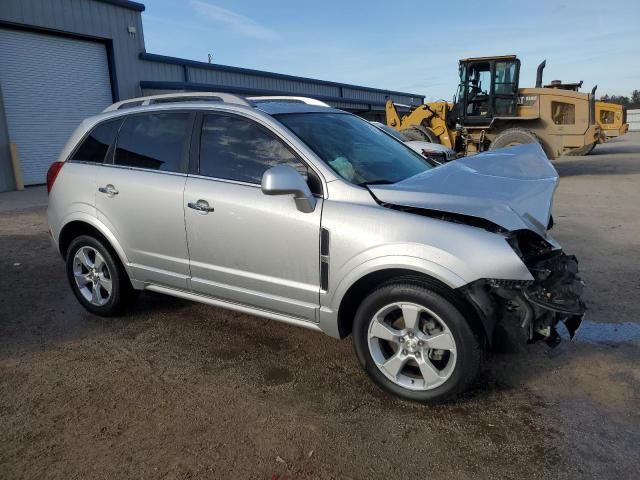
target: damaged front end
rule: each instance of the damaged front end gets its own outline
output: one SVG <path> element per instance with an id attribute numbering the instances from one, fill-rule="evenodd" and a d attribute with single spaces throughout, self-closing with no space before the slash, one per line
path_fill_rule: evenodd
<path id="1" fill-rule="evenodd" d="M 508 240 L 512 247 L 518 254 L 529 270 L 535 280 L 523 281 L 519 280 L 487 279 L 480 280 L 466 287 L 466 294 L 478 313 L 484 317 L 487 333 L 491 332 L 491 339 L 494 346 L 500 349 L 511 349 L 525 343 L 532 343 L 541 339 L 554 348 L 561 341 L 556 328 L 561 321 L 573 338 L 583 319 L 586 307 L 582 298 L 584 285 L 578 274 L 578 261 L 574 255 L 568 255 L 530 231 L 519 231 L 512 234 Z"/>
<path id="2" fill-rule="evenodd" d="M 554 223 L 551 215 L 554 194 L 559 181 L 559 175 L 538 144 L 526 144 L 478 154 L 456 160 L 392 184 L 372 184 L 367 186 L 375 201 L 383 207 L 485 230 L 504 238 L 529 272 L 529 276 L 519 263 L 515 280 L 508 278 L 515 273 L 505 268 L 503 278 L 501 268 L 487 268 L 487 274 L 495 278 L 481 278 L 461 288 L 459 292 L 473 305 L 488 337 L 493 343 L 524 343 L 543 339 L 552 345 L 557 344 L 560 338 L 556 330 L 558 323 L 563 322 L 572 338 L 580 324 L 586 308 L 582 299 L 583 281 L 579 278 L 576 257 L 564 254 L 560 247 L 548 234 Z M 510 261 L 518 262 L 508 251 Z"/>

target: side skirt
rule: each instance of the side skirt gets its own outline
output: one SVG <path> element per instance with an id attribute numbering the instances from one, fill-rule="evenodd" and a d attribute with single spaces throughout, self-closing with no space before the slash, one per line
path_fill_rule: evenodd
<path id="1" fill-rule="evenodd" d="M 236 311 L 260 317 L 267 318 L 300 327 L 316 331 L 323 332 L 317 324 L 304 320 L 265 310 L 213 298 L 185 291 L 157 285 L 146 285 L 144 289 L 196 302 Z"/>

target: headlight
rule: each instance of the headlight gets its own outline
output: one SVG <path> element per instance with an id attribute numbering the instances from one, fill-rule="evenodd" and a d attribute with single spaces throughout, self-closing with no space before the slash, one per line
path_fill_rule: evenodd
<path id="1" fill-rule="evenodd" d="M 513 249 L 523 261 L 524 263 L 528 265 L 530 260 L 534 260 L 545 254 L 546 254 L 558 249 L 556 247 L 545 240 L 537 234 L 528 230 L 519 230 L 512 233 L 507 239 L 507 241 Z"/>

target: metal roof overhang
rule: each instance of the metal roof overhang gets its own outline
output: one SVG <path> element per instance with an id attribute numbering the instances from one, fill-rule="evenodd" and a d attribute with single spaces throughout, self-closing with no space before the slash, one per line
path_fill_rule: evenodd
<path id="1" fill-rule="evenodd" d="M 413 106 L 424 104 L 424 96 L 410 93 L 347 84 L 258 70 L 202 62 L 142 52 L 139 56 L 141 60 L 172 64 L 184 67 L 184 81 L 163 81 L 143 80 L 139 83 L 142 89 L 159 90 L 179 90 L 224 92 L 255 96 L 278 95 L 306 95 L 327 102 L 362 106 L 365 111 L 372 110 L 376 107 L 384 108 L 385 101 L 349 97 L 341 95 L 345 89 L 356 90 L 384 96 L 385 98 L 393 96 L 406 98 L 402 101 Z M 258 76 L 259 77 L 287 80 L 334 87 L 339 88 L 340 96 L 332 96 L 320 95 L 303 92 L 295 92 L 283 90 L 267 89 L 236 85 L 225 85 L 210 83 L 199 83 L 189 81 L 188 67 L 199 69 Z"/>

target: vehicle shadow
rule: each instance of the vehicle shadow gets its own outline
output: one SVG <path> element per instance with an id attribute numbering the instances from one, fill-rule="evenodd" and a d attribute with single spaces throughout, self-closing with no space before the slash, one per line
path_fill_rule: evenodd
<path id="1" fill-rule="evenodd" d="M 143 324 L 158 315 L 171 313 L 185 308 L 190 302 L 167 296 L 145 292 L 141 294 L 130 310 L 122 316 L 105 318 L 94 315 L 84 309 L 72 293 L 66 277 L 64 263 L 50 246 L 49 240 L 45 234 L 0 236 L 0 324 L 0 358 L 17 354 L 52 347 L 59 343 L 91 335 L 115 331 L 125 328 L 133 328 L 137 324 Z"/>

